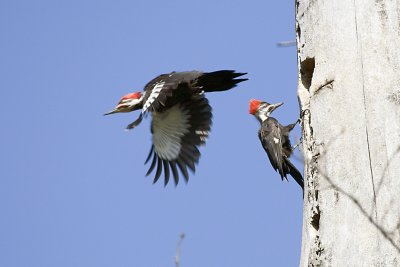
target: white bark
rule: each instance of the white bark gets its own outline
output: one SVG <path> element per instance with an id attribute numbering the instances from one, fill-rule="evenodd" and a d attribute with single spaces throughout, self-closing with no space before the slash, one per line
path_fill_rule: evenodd
<path id="1" fill-rule="evenodd" d="M 298 93 L 302 111 L 303 149 L 305 160 L 305 186 L 302 252 L 300 266 L 400 266 L 400 0 L 296 0 L 296 27 L 298 52 L 299 80 Z"/>

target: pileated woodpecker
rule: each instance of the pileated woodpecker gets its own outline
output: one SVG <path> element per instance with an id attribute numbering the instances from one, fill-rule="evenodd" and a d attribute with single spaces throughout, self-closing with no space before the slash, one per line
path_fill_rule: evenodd
<path id="1" fill-rule="evenodd" d="M 126 129 L 132 129 L 140 123 L 144 115 L 150 112 L 152 116 L 151 132 L 152 136 L 152 146 L 145 163 L 152 159 L 151 165 L 146 175 L 147 177 L 156 167 L 156 171 L 153 183 L 157 182 L 164 169 L 165 186 L 169 181 L 171 170 L 176 186 L 179 180 L 178 167 L 187 183 L 189 178 L 187 167 L 194 173 L 195 167 L 200 157 L 198 146 L 205 143 L 210 131 L 212 122 L 212 111 L 204 92 L 225 91 L 234 87 L 239 83 L 248 79 L 239 77 L 248 73 L 238 73 L 232 70 L 222 70 L 208 73 L 198 71 L 176 72 L 159 75 L 145 85 L 143 92 L 130 93 L 122 97 L 116 107 L 105 115 L 123 112 L 130 112 L 141 108 L 141 113 L 135 121 L 128 125 Z"/>
<path id="2" fill-rule="evenodd" d="M 263 147 L 267 154 L 271 164 L 275 170 L 280 174 L 281 178 L 287 180 L 287 174 L 290 174 L 303 190 L 304 188 L 304 182 L 301 174 L 289 160 L 293 150 L 290 142 L 289 135 L 290 132 L 298 122 L 286 126 L 282 126 L 276 119 L 269 115 L 277 108 L 284 103 L 271 104 L 253 99 L 250 102 L 249 113 L 255 116 L 259 121 L 261 125 L 258 135 Z"/>

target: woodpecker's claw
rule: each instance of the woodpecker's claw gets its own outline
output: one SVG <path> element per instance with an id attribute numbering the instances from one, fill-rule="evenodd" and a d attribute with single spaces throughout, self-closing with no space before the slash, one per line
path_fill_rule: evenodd
<path id="1" fill-rule="evenodd" d="M 298 142 L 295 144 L 296 145 L 292 147 L 293 152 L 301 143 L 301 142 L 302 141 Z"/>
<path id="2" fill-rule="evenodd" d="M 138 118 L 139 119 L 137 119 L 133 122 L 129 124 L 126 128 L 126 130 L 130 130 L 134 128 L 141 123 L 143 117 L 141 113 Z"/>

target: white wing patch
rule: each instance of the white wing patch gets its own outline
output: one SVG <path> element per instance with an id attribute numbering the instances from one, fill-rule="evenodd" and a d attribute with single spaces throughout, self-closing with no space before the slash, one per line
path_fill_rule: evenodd
<path id="1" fill-rule="evenodd" d="M 276 144 L 279 143 L 279 139 L 275 137 L 274 138 L 273 137 L 274 141 Z"/>
<path id="2" fill-rule="evenodd" d="M 201 141 L 204 142 L 205 142 L 209 134 L 209 131 L 196 130 L 195 133 L 196 134 L 199 136 Z"/>
<path id="3" fill-rule="evenodd" d="M 187 110 L 183 110 L 179 105 L 176 105 L 171 108 L 161 113 L 152 112 L 153 119 L 152 123 L 153 127 L 153 142 L 155 151 L 160 158 L 171 161 L 177 159 L 180 153 L 181 147 L 181 139 L 185 134 L 189 132 L 190 125 L 189 124 L 190 115 L 189 115 Z"/>
<path id="4" fill-rule="evenodd" d="M 157 98 L 161 91 L 165 83 L 165 81 L 161 81 L 157 83 L 156 83 L 152 90 L 150 95 L 147 100 L 144 104 L 142 110 L 142 114 L 144 114 L 154 101 Z"/>

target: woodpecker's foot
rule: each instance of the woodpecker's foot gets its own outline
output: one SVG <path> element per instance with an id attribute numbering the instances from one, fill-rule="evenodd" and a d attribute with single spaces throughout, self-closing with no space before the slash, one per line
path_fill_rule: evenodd
<path id="1" fill-rule="evenodd" d="M 300 141 L 296 143 L 295 146 L 292 147 L 292 151 L 294 151 L 301 143 L 301 141 Z"/>
<path id="2" fill-rule="evenodd" d="M 301 121 L 300 120 L 299 118 L 296 122 L 288 125 L 285 127 L 288 129 L 289 133 L 296 125 L 297 124 Z"/>
<path id="3" fill-rule="evenodd" d="M 311 112 L 309 110 L 309 108 L 307 108 L 305 109 L 300 112 L 300 117 L 299 119 L 301 122 L 303 118 L 306 114 L 307 113 Z"/>
<path id="4" fill-rule="evenodd" d="M 309 109 L 307 108 L 305 109 L 300 112 L 300 116 L 298 120 L 299 125 L 301 125 L 303 121 L 303 117 L 307 114 L 309 113 Z"/>
<path id="5" fill-rule="evenodd" d="M 139 119 L 137 119 L 133 122 L 129 124 L 126 128 L 126 130 L 130 130 L 134 128 L 138 125 L 139 125 L 142 120 L 143 117 L 141 113 L 138 118 Z"/>

